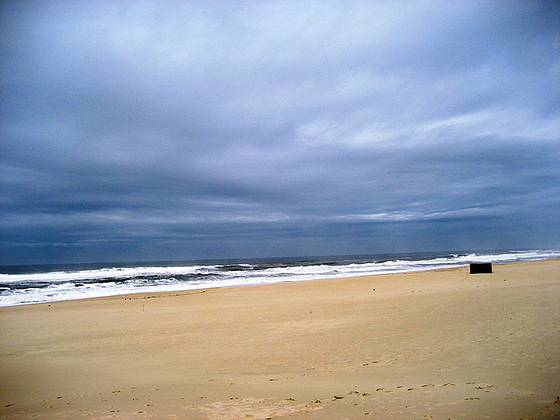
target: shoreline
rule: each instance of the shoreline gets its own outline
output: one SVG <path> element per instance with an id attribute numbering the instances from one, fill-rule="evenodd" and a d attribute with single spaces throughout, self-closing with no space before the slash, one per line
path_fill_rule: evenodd
<path id="1" fill-rule="evenodd" d="M 560 258 L 493 265 L 495 273 L 468 275 L 468 267 L 367 276 L 125 295 L 0 307 L 0 378 L 0 418 L 13 419 L 37 415 L 43 418 L 190 418 L 194 419 L 283 418 L 337 419 L 342 418 L 477 418 L 550 418 L 560 414 L 560 331 Z"/>
<path id="2" fill-rule="evenodd" d="M 74 270 L 65 270 L 59 265 L 57 270 L 37 271 L 27 268 L 28 272 L 0 274 L 0 285 L 3 290 L 0 299 L 0 307 L 121 295 L 206 289 L 220 287 L 255 285 L 294 281 L 316 280 L 420 271 L 466 266 L 472 263 L 489 263 L 498 264 L 517 261 L 534 261 L 560 257 L 560 251 L 497 251 L 493 254 L 461 254 L 425 253 L 418 259 L 407 254 L 395 255 L 390 259 L 350 256 L 334 257 L 323 260 L 303 257 L 272 260 L 259 260 L 231 263 L 224 262 L 207 265 L 152 265 L 140 262 L 127 266 L 114 266 L 102 264 L 76 266 Z"/>

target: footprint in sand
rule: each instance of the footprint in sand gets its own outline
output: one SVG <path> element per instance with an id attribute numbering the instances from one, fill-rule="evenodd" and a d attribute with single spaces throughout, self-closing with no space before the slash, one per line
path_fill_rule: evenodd
<path id="1" fill-rule="evenodd" d="M 475 387 L 475 389 L 480 390 L 486 390 L 494 387 L 494 385 L 483 385 L 485 384 Z"/>

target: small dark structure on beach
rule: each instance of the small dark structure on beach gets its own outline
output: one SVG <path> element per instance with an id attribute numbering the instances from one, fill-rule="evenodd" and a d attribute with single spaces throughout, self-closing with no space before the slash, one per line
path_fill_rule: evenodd
<path id="1" fill-rule="evenodd" d="M 471 263 L 470 266 L 470 274 L 488 273 L 492 273 L 492 263 Z"/>

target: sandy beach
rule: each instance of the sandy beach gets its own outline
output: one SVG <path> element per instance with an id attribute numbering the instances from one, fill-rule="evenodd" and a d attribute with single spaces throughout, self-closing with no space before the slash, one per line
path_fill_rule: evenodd
<path id="1" fill-rule="evenodd" d="M 560 260 L 550 260 L 494 265 L 494 273 L 470 275 L 468 267 L 422 272 L 127 296 L 0 308 L 0 419 L 38 418 L 45 419 L 104 418 L 207 419 L 345 419 L 350 418 L 417 419 L 543 419 L 560 418 Z"/>

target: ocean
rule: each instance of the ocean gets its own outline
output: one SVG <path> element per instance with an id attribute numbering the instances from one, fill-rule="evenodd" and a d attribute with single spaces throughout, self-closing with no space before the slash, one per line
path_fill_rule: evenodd
<path id="1" fill-rule="evenodd" d="M 543 259 L 560 257 L 560 251 L 531 250 L 527 251 L 508 251 L 488 253 L 444 253 L 398 254 L 370 256 L 354 256 L 287 258 L 193 262 L 145 262 L 131 263 L 54 265 L 0 266 L 0 306 L 8 306 L 146 292 L 177 291 L 207 288 L 250 285 L 282 282 L 383 274 L 465 266 L 472 262 L 485 262 L 500 263 Z"/>

